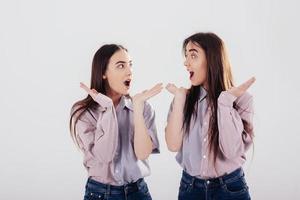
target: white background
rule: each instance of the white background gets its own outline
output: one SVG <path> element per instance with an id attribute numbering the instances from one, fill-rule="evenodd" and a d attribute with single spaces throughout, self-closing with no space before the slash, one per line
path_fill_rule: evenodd
<path id="1" fill-rule="evenodd" d="M 80 80 L 89 84 L 92 57 L 96 50 L 105 43 L 119 43 L 127 47 L 134 63 L 134 82 L 131 94 L 144 90 L 159 82 L 188 86 L 188 76 L 183 65 L 181 50 L 182 41 L 191 34 L 200 31 L 214 31 L 227 43 L 236 83 L 241 83 L 254 75 L 258 80 L 249 91 L 255 96 L 255 125 L 256 135 L 254 151 L 249 152 L 248 161 L 244 168 L 253 199 L 300 199 L 299 168 L 299 109 L 299 47 L 300 43 L 299 8 L 297 1 L 256 0 L 218 1 L 214 0 L 206 1 L 119 1 L 29 0 L 25 1 L 15 0 L 6 1 L 0 0 L 0 89 L 1 93 L 0 104 L 0 199 L 50 199 L 82 199 L 86 180 L 86 172 L 82 164 L 81 154 L 72 143 L 68 130 L 69 111 L 72 104 L 86 95 L 79 87 Z M 165 90 L 150 101 L 156 111 L 156 119 L 161 147 L 161 155 L 151 155 L 152 175 L 146 179 L 154 200 L 176 200 L 181 170 L 174 158 L 175 154 L 168 152 L 164 139 L 164 129 L 168 110 L 172 97 Z"/>

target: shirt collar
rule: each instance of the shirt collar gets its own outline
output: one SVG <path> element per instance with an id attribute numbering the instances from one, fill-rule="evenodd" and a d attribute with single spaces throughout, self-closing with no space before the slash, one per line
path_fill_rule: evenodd
<path id="1" fill-rule="evenodd" d="M 199 101 L 200 103 L 205 97 L 206 99 L 207 93 L 207 92 L 201 85 L 200 87 L 200 94 L 198 102 Z"/>
<path id="2" fill-rule="evenodd" d="M 123 95 L 120 100 L 119 105 L 116 107 L 123 109 L 126 107 L 128 109 L 132 111 L 133 111 L 133 107 L 131 97 L 129 96 L 125 96 Z"/>

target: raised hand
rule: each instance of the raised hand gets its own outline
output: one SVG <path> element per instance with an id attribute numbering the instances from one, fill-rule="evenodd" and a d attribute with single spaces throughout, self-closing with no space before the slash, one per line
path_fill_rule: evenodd
<path id="1" fill-rule="evenodd" d="M 135 95 L 134 95 L 132 99 L 134 108 L 143 108 L 144 102 L 154 96 L 160 93 L 163 88 L 162 85 L 162 83 L 158 83 L 160 84 L 156 84 L 155 86 L 148 90 L 144 90 L 144 91 Z"/>
<path id="2" fill-rule="evenodd" d="M 95 89 L 91 89 L 84 84 L 85 83 L 80 82 L 80 87 L 83 89 L 95 100 L 96 97 L 98 93 Z"/>
<path id="3" fill-rule="evenodd" d="M 255 77 L 253 77 L 251 78 L 237 87 L 233 87 L 228 90 L 228 92 L 237 97 L 239 97 L 244 94 L 247 90 L 255 81 L 256 80 Z"/>
<path id="4" fill-rule="evenodd" d="M 175 96 L 185 97 L 187 92 L 187 89 L 183 87 L 178 88 L 175 84 L 169 83 L 168 83 L 166 87 L 166 88 L 169 92 Z"/>

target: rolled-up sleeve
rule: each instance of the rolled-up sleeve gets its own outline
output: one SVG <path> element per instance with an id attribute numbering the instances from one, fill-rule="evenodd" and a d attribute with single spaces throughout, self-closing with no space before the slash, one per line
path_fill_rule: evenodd
<path id="1" fill-rule="evenodd" d="M 118 142 L 118 126 L 115 109 L 114 109 L 112 101 L 107 97 L 99 93 L 96 98 L 96 101 L 103 109 L 99 115 L 98 119 L 94 119 L 89 111 L 86 111 L 78 120 L 76 124 L 77 139 L 80 147 L 83 150 L 86 162 L 92 161 L 90 162 L 108 163 L 112 161 L 114 157 L 116 150 Z M 89 162 L 84 164 L 89 165 Z"/>
<path id="2" fill-rule="evenodd" d="M 155 112 L 151 105 L 146 102 L 145 105 L 144 110 L 144 114 L 145 124 L 147 128 L 149 136 L 150 136 L 153 144 L 153 148 L 152 153 L 160 153 L 159 141 L 157 135 L 157 130 L 155 122 Z"/>
<path id="3" fill-rule="evenodd" d="M 253 131 L 253 97 L 249 93 L 245 93 L 240 97 L 238 99 L 233 95 L 226 91 L 225 91 L 220 94 L 218 101 L 218 108 L 217 115 L 218 119 L 219 137 L 219 142 L 220 148 L 224 156 L 229 159 L 239 156 L 243 155 L 249 147 L 252 142 L 252 137 L 249 135 L 253 135 L 253 133 L 248 133 L 244 126 L 243 119 L 248 124 L 249 130 Z M 233 108 L 233 103 L 236 101 L 237 109 Z"/>

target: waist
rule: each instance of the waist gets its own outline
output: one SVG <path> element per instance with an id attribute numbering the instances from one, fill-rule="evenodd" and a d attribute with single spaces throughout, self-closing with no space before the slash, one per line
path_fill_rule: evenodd
<path id="1" fill-rule="evenodd" d="M 232 172 L 219 177 L 213 178 L 203 179 L 193 176 L 189 175 L 187 172 L 183 171 L 182 177 L 182 181 L 183 181 L 188 184 L 194 184 L 199 186 L 208 185 L 217 185 L 225 183 L 229 183 L 241 177 L 244 177 L 244 172 L 242 168 L 238 168 Z"/>
<path id="2" fill-rule="evenodd" d="M 141 190 L 141 189 L 146 183 L 143 178 L 138 179 L 136 182 L 134 182 L 127 184 L 119 186 L 107 184 L 102 183 L 97 181 L 90 178 L 89 178 L 86 185 L 86 189 L 89 189 L 96 192 L 110 194 L 120 194 L 136 192 L 136 191 Z"/>

